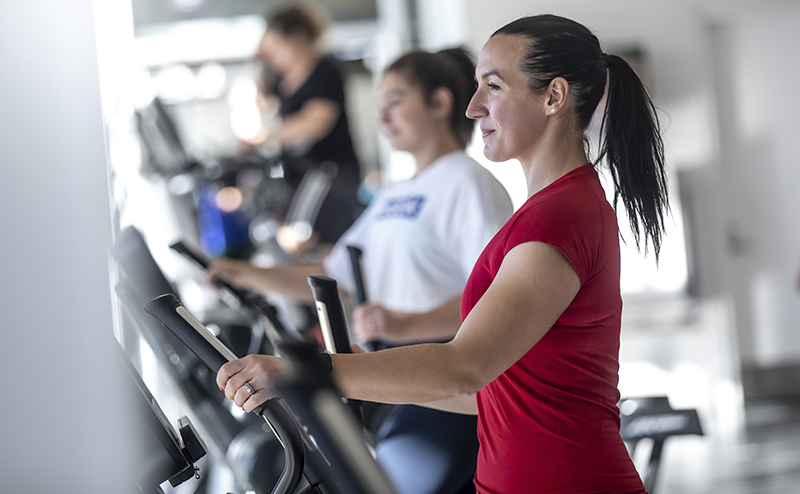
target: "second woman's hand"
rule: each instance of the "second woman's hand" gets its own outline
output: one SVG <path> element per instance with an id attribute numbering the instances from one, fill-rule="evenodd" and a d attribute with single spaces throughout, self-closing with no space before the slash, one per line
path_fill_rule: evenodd
<path id="1" fill-rule="evenodd" d="M 237 280 L 251 267 L 248 263 L 242 261 L 223 259 L 213 259 L 206 270 L 206 275 L 210 282 L 223 281 L 235 287 L 241 287 L 241 283 Z"/>
<path id="2" fill-rule="evenodd" d="M 229 362 L 223 365 L 218 372 L 216 382 L 227 398 L 232 400 L 239 407 L 248 413 L 269 399 L 275 396 L 272 386 L 273 382 L 282 376 L 285 371 L 286 364 L 282 358 L 265 355 L 249 355 L 240 359 Z"/>
<path id="3" fill-rule="evenodd" d="M 353 332 L 356 340 L 363 342 L 374 341 L 393 341 L 394 338 L 396 322 L 391 313 L 379 305 L 366 303 L 355 308 L 353 312 Z"/>

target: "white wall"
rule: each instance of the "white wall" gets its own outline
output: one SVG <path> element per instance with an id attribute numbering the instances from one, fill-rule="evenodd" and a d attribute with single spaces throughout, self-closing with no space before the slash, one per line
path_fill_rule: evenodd
<path id="1" fill-rule="evenodd" d="M 0 346 L 0 370 L 5 388 L 0 395 L 2 460 L 0 464 L 0 489 L 4 492 L 130 492 L 130 479 L 126 477 L 127 459 L 135 440 L 126 431 L 128 405 L 118 392 L 121 381 L 114 370 L 113 335 L 107 249 L 110 241 L 110 222 L 103 129 L 101 120 L 91 0 L 39 0 L 22 2 L 0 2 L 0 132 L 0 314 L 3 328 Z"/>
<path id="2" fill-rule="evenodd" d="M 467 22 L 465 4 L 463 0 L 439 0 L 435 1 L 421 0 L 416 0 L 417 21 L 419 30 L 419 44 L 422 49 L 436 51 L 466 43 L 469 37 L 469 27 Z"/>
<path id="3" fill-rule="evenodd" d="M 731 15 L 715 21 L 713 31 L 721 143 L 721 158 L 718 166 L 724 213 L 719 219 L 724 225 L 729 254 L 723 279 L 734 292 L 742 358 L 745 362 L 763 367 L 800 361 L 800 297 L 795 284 L 800 268 L 800 201 L 800 169 L 796 144 L 800 135 L 800 99 L 797 89 L 800 72 L 796 50 L 800 45 L 800 5 L 793 7 Z"/>

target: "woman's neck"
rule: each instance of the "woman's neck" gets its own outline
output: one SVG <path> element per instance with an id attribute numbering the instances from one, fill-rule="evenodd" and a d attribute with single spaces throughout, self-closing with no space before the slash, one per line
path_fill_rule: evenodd
<path id="1" fill-rule="evenodd" d="M 566 174 L 588 163 L 583 144 L 582 136 L 578 139 L 554 139 L 549 142 L 545 140 L 539 150 L 529 156 L 519 158 L 523 168 L 526 178 L 529 198 L 533 195 Z"/>
<path id="2" fill-rule="evenodd" d="M 415 159 L 416 167 L 416 174 L 418 174 L 437 160 L 443 156 L 452 152 L 464 150 L 463 148 L 456 140 L 449 132 L 441 137 L 428 138 L 425 143 L 411 153 Z"/>
<path id="3" fill-rule="evenodd" d="M 298 90 L 305 82 L 311 74 L 319 62 L 320 56 L 315 50 L 309 50 L 297 59 L 295 64 L 288 70 L 283 75 L 281 83 L 281 88 L 285 94 L 292 94 Z"/>

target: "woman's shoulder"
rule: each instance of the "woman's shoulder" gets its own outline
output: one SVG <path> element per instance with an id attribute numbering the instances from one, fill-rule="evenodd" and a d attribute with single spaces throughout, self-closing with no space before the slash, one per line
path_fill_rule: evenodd
<path id="1" fill-rule="evenodd" d="M 584 230 L 602 226 L 605 221 L 611 218 L 615 218 L 613 209 L 606 198 L 597 174 L 591 166 L 587 164 L 587 168 L 581 168 L 547 187 L 527 200 L 518 211 L 518 222 L 527 225 L 534 225 L 538 228 L 546 229 L 551 228 L 563 230 Z"/>
<path id="2" fill-rule="evenodd" d="M 341 78 L 341 67 L 339 61 L 331 55 L 325 55 L 320 58 L 314 71 L 314 74 L 318 76 L 332 77 Z"/>
<path id="3" fill-rule="evenodd" d="M 598 198 L 606 199 L 598 174 L 591 164 L 587 164 L 572 171 L 558 179 L 530 197 L 526 203 L 530 207 L 543 204 L 562 204 L 566 207 L 594 207 Z"/>

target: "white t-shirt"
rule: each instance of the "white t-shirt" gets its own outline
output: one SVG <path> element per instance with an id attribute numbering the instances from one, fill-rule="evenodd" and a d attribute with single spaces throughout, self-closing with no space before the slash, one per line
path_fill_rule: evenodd
<path id="1" fill-rule="evenodd" d="M 491 173 L 460 150 L 443 156 L 410 179 L 395 183 L 382 190 L 352 226 L 337 242 L 332 252 L 323 261 L 326 273 L 348 292 L 355 293 L 355 283 L 346 245 L 354 245 L 363 250 L 362 262 L 368 301 L 400 312 L 419 313 L 430 311 L 461 294 L 474 264 L 487 243 L 514 212 L 507 192 Z"/>

